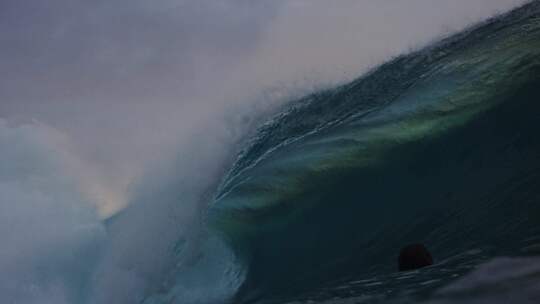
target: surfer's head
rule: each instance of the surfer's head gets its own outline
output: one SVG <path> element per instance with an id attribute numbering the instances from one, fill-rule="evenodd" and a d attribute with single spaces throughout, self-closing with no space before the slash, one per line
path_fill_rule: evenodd
<path id="1" fill-rule="evenodd" d="M 421 244 L 413 244 L 405 247 L 401 250 L 398 261 L 399 265 L 399 271 L 407 271 L 414 270 L 433 265 L 433 260 L 432 256 L 425 246 Z"/>

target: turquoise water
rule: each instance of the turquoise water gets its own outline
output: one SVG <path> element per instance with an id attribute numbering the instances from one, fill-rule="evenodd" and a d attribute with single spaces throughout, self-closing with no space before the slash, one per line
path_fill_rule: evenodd
<path id="1" fill-rule="evenodd" d="M 219 277 L 231 284 L 233 298 L 212 299 L 209 303 L 408 303 L 413 302 L 456 303 L 504 303 L 511 296 L 525 304 L 539 298 L 540 264 L 534 256 L 540 253 L 540 46 L 540 1 L 534 2 L 419 51 L 396 58 L 351 83 L 310 95 L 291 103 L 290 107 L 263 125 L 242 151 L 219 187 L 206 215 L 210 234 L 218 236 L 234 260 L 234 267 L 219 270 Z M 397 256 L 402 246 L 418 242 L 425 243 L 437 260 L 434 266 L 414 272 L 397 273 Z M 205 274 L 216 258 L 201 258 Z M 170 293 L 155 302 L 176 303 Z M 222 250 L 209 249 L 213 256 Z"/>

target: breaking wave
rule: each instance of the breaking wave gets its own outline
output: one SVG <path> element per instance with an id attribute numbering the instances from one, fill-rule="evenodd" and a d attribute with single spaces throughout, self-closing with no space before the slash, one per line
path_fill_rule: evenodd
<path id="1" fill-rule="evenodd" d="M 246 277 L 234 300 L 239 302 L 266 301 L 277 298 L 285 299 L 341 282 L 392 274 L 396 270 L 395 259 L 400 247 L 411 242 L 422 242 L 432 249 L 439 262 L 457 259 L 468 251 L 481 252 L 480 258 L 467 260 L 478 263 L 496 256 L 519 254 L 527 241 L 538 237 L 540 217 L 540 140 L 539 132 L 540 90 L 540 3 L 536 1 L 505 15 L 498 17 L 422 50 L 396 58 L 351 83 L 306 96 L 262 126 L 240 155 L 222 182 L 207 215 L 210 231 L 224 239 L 243 265 Z M 433 279 L 441 285 L 448 283 L 454 276 L 438 273 Z M 385 289 L 361 289 L 360 293 L 384 292 L 389 285 L 381 282 Z M 392 289 L 397 293 L 406 291 L 404 287 Z"/>

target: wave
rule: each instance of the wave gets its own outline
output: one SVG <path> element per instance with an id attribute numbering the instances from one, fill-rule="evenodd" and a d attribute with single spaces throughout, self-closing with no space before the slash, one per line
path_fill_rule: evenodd
<path id="1" fill-rule="evenodd" d="M 411 242 L 425 242 L 440 262 L 473 249 L 482 250 L 488 257 L 518 253 L 523 240 L 539 234 L 537 224 L 540 220 L 540 137 L 539 133 L 540 91 L 540 1 L 534 1 L 518 9 L 477 26 L 422 50 L 398 57 L 351 83 L 313 94 L 293 102 L 291 107 L 264 125 L 241 153 L 221 184 L 207 213 L 209 228 L 224 239 L 245 267 L 245 279 L 235 299 L 239 302 L 293 295 L 316 289 L 335 282 L 392 273 L 396 269 L 395 258 L 400 247 Z"/>

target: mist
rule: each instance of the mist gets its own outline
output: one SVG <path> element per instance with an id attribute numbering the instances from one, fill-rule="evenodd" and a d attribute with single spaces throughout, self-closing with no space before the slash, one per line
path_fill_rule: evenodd
<path id="1" fill-rule="evenodd" d="M 0 291 L 2 302 L 47 303 L 72 303 L 83 296 L 93 303 L 134 303 L 163 287 L 163 281 L 171 281 L 171 270 L 176 263 L 174 249 L 180 239 L 196 247 L 202 234 L 200 222 L 213 190 L 246 136 L 269 115 L 296 96 L 351 80 L 388 59 L 416 49 L 525 2 L 521 0 L 411 0 L 407 1 L 343 0 L 337 1 L 309 0 L 269 1 L 225 0 L 95 1 L 69 0 L 31 1 L 5 0 L 0 3 L 0 145 L 0 243 Z M 82 264 L 77 252 L 87 252 Z"/>

